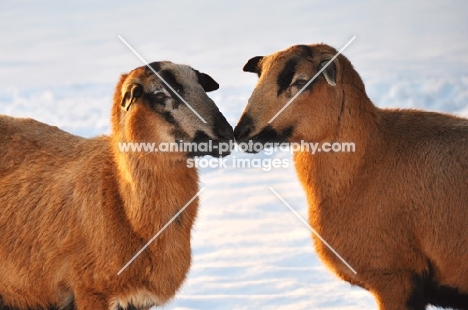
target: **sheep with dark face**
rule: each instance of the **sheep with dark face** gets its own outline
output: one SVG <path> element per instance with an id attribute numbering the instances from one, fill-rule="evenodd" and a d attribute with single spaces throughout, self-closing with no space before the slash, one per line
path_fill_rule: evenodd
<path id="1" fill-rule="evenodd" d="M 251 58 L 244 67 L 244 71 L 258 73 L 259 81 L 234 132 L 237 141 L 272 142 L 355 142 L 355 152 L 319 152 L 313 155 L 305 150 L 296 152 L 294 156 L 297 173 L 307 195 L 309 207 L 309 223 L 358 273 L 353 273 L 320 241 L 314 236 L 314 242 L 319 256 L 331 270 L 344 280 L 367 289 L 374 294 L 380 309 L 425 309 L 427 304 L 468 310 L 468 120 L 449 115 L 413 110 L 393 110 L 376 108 L 366 94 L 364 85 L 359 75 L 345 56 L 340 55 L 280 114 L 270 123 L 273 117 L 338 51 L 324 44 L 295 46 L 269 56 Z"/>
<path id="2" fill-rule="evenodd" d="M 78 137 L 34 120 L 0 116 L 0 309 L 120 309 L 146 309 L 155 305 L 162 305 L 172 298 L 185 279 L 191 263 L 190 235 L 198 207 L 198 199 L 194 200 L 129 266 L 118 275 L 119 270 L 195 196 L 199 189 L 197 169 L 188 167 L 184 158 L 195 155 L 216 154 L 210 151 L 189 154 L 183 152 L 121 152 L 118 145 L 123 142 L 170 143 L 180 140 L 200 142 L 212 139 L 215 143 L 233 138 L 232 128 L 206 92 L 217 89 L 218 85 L 212 78 L 189 67 L 168 62 L 155 62 L 150 65 L 196 110 L 206 123 L 202 122 L 148 67 L 140 67 L 122 76 L 116 88 L 112 110 L 112 135 L 88 139 Z"/>

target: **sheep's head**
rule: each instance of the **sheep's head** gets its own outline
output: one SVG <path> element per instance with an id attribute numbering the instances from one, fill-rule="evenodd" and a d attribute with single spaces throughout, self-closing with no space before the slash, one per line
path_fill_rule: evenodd
<path id="1" fill-rule="evenodd" d="M 290 104 L 274 120 L 270 121 L 333 57 L 338 52 L 333 48 L 323 44 L 316 45 L 297 45 L 268 56 L 258 56 L 250 59 L 244 67 L 244 71 L 256 73 L 260 78 L 236 127 L 234 133 L 237 142 L 245 142 L 250 140 L 262 143 L 281 142 L 319 141 L 327 138 L 336 126 L 342 112 L 342 61 L 348 61 L 341 55 L 326 67 Z"/>
<path id="2" fill-rule="evenodd" d="M 156 146 L 164 144 L 177 144 L 181 142 L 194 145 L 210 144 L 216 147 L 209 149 L 203 148 L 196 151 L 176 152 L 177 155 L 200 156 L 204 155 L 221 156 L 229 155 L 230 150 L 219 153 L 217 146 L 221 142 L 225 143 L 233 139 L 233 129 L 213 101 L 205 93 L 218 89 L 219 85 L 209 75 L 200 72 L 186 65 L 175 64 L 167 61 L 150 63 L 152 70 L 146 66 L 139 67 L 129 73 L 122 76 L 114 97 L 113 119 L 114 133 L 118 135 L 119 139 L 129 142 L 155 143 Z M 153 71 L 158 73 L 162 81 Z"/>

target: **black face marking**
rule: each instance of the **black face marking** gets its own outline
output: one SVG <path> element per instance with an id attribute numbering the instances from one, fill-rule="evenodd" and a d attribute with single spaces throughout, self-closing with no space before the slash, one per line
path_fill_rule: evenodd
<path id="1" fill-rule="evenodd" d="M 295 74 L 295 71 L 298 60 L 293 58 L 287 61 L 286 64 L 282 70 L 279 74 L 277 78 L 277 83 L 278 87 L 277 96 L 278 96 L 286 90 L 289 86 Z"/>
<path id="2" fill-rule="evenodd" d="M 461 309 L 468 309 L 468 294 L 462 292 L 456 288 L 443 285 L 437 283 L 434 270 L 432 265 L 429 261 L 429 271 L 422 274 L 416 274 L 412 276 L 413 289 L 406 303 L 407 307 L 413 309 L 425 309 L 428 304 L 435 306 L 446 308 Z"/>
<path id="3" fill-rule="evenodd" d="M 234 139 L 233 130 L 232 126 L 228 123 L 225 117 L 222 113 L 218 111 L 215 116 L 214 121 L 213 130 L 220 140 L 225 141 L 233 140 Z"/>
<path id="4" fill-rule="evenodd" d="M 180 140 L 187 141 L 190 139 L 189 135 L 184 131 L 181 128 L 179 124 L 174 118 L 170 111 L 158 111 L 157 107 L 152 109 L 158 114 L 168 123 L 174 126 L 171 130 L 171 133 L 174 137 L 176 140 Z"/>
<path id="5" fill-rule="evenodd" d="M 176 137 L 182 138 L 186 138 L 187 136 L 184 132 L 181 136 L 182 131 L 179 124 L 174 118 L 170 111 L 166 111 L 164 110 L 165 100 L 167 99 L 159 98 L 154 94 L 150 94 L 146 93 L 145 97 L 148 102 L 150 102 L 150 106 L 153 111 L 158 114 L 168 123 L 174 126 L 175 128 L 174 132 L 173 132 Z"/>
<path id="6" fill-rule="evenodd" d="M 150 67 L 157 72 L 159 72 L 161 69 L 161 62 L 153 62 L 149 64 Z M 149 66 L 145 66 L 147 72 L 148 71 L 152 73 L 153 74 L 155 73 L 151 71 L 148 67 Z"/>
<path id="7" fill-rule="evenodd" d="M 280 131 L 275 130 L 272 126 L 268 125 L 262 131 L 255 135 L 251 137 L 240 140 L 235 139 L 238 143 L 251 141 L 254 143 L 259 143 L 263 144 L 270 143 L 287 143 L 289 138 L 291 137 L 294 130 L 294 126 L 290 126 Z M 245 152 L 252 153 L 257 153 L 258 149 L 256 150 L 250 148 Z"/>
<path id="8" fill-rule="evenodd" d="M 236 141 L 239 142 L 244 140 L 248 138 L 250 134 L 254 129 L 255 128 L 253 120 L 249 115 L 245 114 L 246 115 L 243 115 L 241 119 L 237 125 L 234 130 L 234 136 Z"/>
<path id="9" fill-rule="evenodd" d="M 231 150 L 221 152 L 219 147 L 220 143 L 228 143 L 223 140 L 216 140 L 212 139 L 202 131 L 196 131 L 195 136 L 191 142 L 199 145 L 198 146 L 197 150 L 193 149 L 189 152 L 187 154 L 188 157 L 192 157 L 210 155 L 214 157 L 223 157 L 229 155 L 231 152 Z M 201 150 L 201 146 L 202 142 L 205 146 L 209 146 L 210 143 L 212 148 L 206 147 L 206 151 Z"/>
<path id="10" fill-rule="evenodd" d="M 189 141 L 190 141 L 190 137 L 187 133 L 182 130 L 178 128 L 175 128 L 171 130 L 172 137 L 173 136 L 175 139 L 176 143 L 183 143 Z"/>
<path id="11" fill-rule="evenodd" d="M 276 142 L 280 143 L 287 142 L 287 141 L 292 135 L 294 128 L 293 126 L 290 126 L 278 132 L 278 131 L 274 129 L 271 125 L 268 125 L 259 133 L 253 137 L 252 136 L 252 140 L 257 141 L 263 143 L 272 142 Z"/>
<path id="12" fill-rule="evenodd" d="M 167 70 L 163 70 L 159 73 L 164 80 L 182 97 L 183 97 L 183 90 L 184 90 L 183 86 L 179 83 L 177 81 L 174 75 L 171 71 Z M 166 87 L 166 88 L 171 94 L 176 103 L 173 108 L 177 108 L 180 103 L 182 103 L 180 99 L 170 88 Z"/>
<path id="13" fill-rule="evenodd" d="M 171 71 L 167 70 L 162 70 L 160 73 L 161 77 L 175 90 L 179 92 L 183 90 L 183 86 L 177 82 L 177 81 L 174 75 Z"/>
<path id="14" fill-rule="evenodd" d="M 210 139 L 208 135 L 206 135 L 203 131 L 197 130 L 199 131 L 196 131 L 195 135 L 191 142 L 194 143 L 208 143 Z M 202 152 L 197 149 L 197 151 L 193 150 L 188 153 L 188 157 L 202 156 L 206 155 L 210 155 L 210 153 L 208 153 Z"/>
<path id="15" fill-rule="evenodd" d="M 296 48 L 300 51 L 300 55 L 305 58 L 313 58 L 313 54 L 311 48 L 309 46 L 305 45 L 296 45 L 295 48 Z"/>
<path id="16" fill-rule="evenodd" d="M 167 122 L 175 126 L 175 127 L 179 127 L 179 125 L 177 121 L 174 118 L 170 112 L 166 111 L 161 114 L 161 115 L 164 119 Z"/>

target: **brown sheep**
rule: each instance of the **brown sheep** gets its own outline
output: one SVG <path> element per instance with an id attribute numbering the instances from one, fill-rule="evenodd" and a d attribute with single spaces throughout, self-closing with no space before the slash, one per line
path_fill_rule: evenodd
<path id="1" fill-rule="evenodd" d="M 309 208 L 309 224 L 357 271 L 356 275 L 314 236 L 314 244 L 320 258 L 335 273 L 344 280 L 369 290 L 375 297 L 380 309 L 425 309 L 427 304 L 468 310 L 468 120 L 449 115 L 413 110 L 380 109 L 373 104 L 366 94 L 364 85 L 359 75 L 345 56 L 340 55 L 275 119 L 269 123 L 274 116 L 338 52 L 326 44 L 312 45 L 298 45 L 265 57 L 260 56 L 250 59 L 244 67 L 244 71 L 258 73 L 259 80 L 234 131 L 235 138 L 239 143 L 251 140 L 264 144 L 268 142 L 355 142 L 355 152 L 318 152 L 314 155 L 305 149 L 294 154 L 295 166 L 300 180 L 306 192 Z"/>
<path id="2" fill-rule="evenodd" d="M 197 198 L 118 276 L 119 271 L 199 190 L 197 169 L 187 167 L 186 158 L 195 154 L 160 152 L 147 153 L 135 152 L 121 152 L 118 146 L 120 142 L 171 142 L 178 140 L 201 142 L 210 139 L 217 142 L 233 139 L 232 129 L 213 101 L 204 93 L 217 89 L 218 85 L 212 78 L 189 67 L 168 62 L 155 62 L 150 65 L 205 119 L 203 123 L 146 65 L 122 75 L 115 91 L 112 113 L 112 135 L 88 139 L 78 137 L 34 120 L 0 116 L 0 309 L 113 309 L 146 309 L 155 305 L 162 305 L 172 298 L 185 279 L 191 263 L 190 235 L 198 207 Z M 216 154 L 207 152 L 195 155 Z"/>

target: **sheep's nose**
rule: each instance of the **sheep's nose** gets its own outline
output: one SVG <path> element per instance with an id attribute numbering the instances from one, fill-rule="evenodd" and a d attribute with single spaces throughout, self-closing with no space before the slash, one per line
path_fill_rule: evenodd
<path id="1" fill-rule="evenodd" d="M 225 140 L 231 140 L 234 138 L 233 134 L 233 130 L 231 126 L 229 124 L 228 126 L 218 129 L 217 134 L 220 139 Z"/>
<path id="2" fill-rule="evenodd" d="M 225 117 L 220 112 L 218 116 L 215 120 L 215 124 L 214 128 L 215 132 L 219 139 L 224 140 L 231 140 L 234 138 L 232 126 L 228 123 Z"/>
<path id="3" fill-rule="evenodd" d="M 236 141 L 241 141 L 247 139 L 253 130 L 254 128 L 253 121 L 251 117 L 247 115 L 244 115 L 239 122 L 236 127 L 234 131 L 234 136 Z"/>

